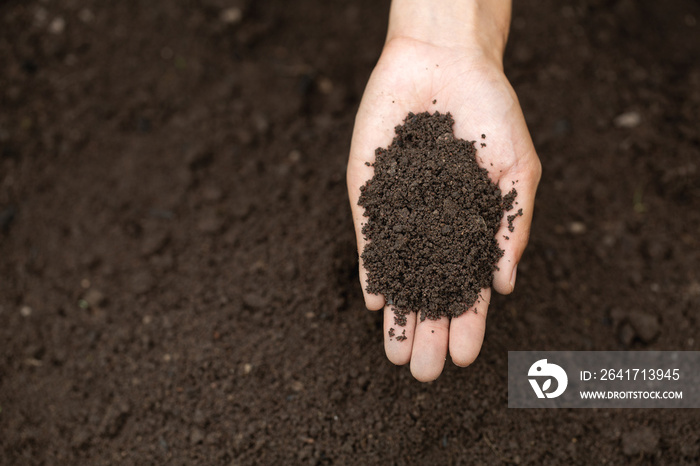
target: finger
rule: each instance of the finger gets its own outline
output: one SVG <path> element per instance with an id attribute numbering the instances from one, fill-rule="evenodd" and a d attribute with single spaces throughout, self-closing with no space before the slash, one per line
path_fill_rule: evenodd
<path id="1" fill-rule="evenodd" d="M 367 292 L 368 275 L 366 270 L 363 265 L 361 257 L 359 260 L 359 274 L 360 280 L 365 302 L 366 308 L 372 311 L 377 311 L 383 308 L 385 304 L 385 298 L 380 294 L 374 294 Z"/>
<path id="2" fill-rule="evenodd" d="M 384 309 L 384 344 L 387 357 L 393 364 L 400 365 L 406 364 L 411 360 L 412 348 L 416 324 L 416 312 L 411 312 L 406 315 L 406 322 L 404 326 L 398 325 L 395 320 L 395 314 L 392 306 L 387 305 Z"/>
<path id="3" fill-rule="evenodd" d="M 499 187 L 504 195 L 515 189 L 517 193 L 512 209 L 504 213 L 496 238 L 500 248 L 504 250 L 504 254 L 498 262 L 497 267 L 493 280 L 493 289 L 502 294 L 510 294 L 514 289 L 517 272 L 517 266 L 528 243 L 533 215 L 535 195 L 541 172 L 541 166 L 533 150 L 533 155 L 516 170 L 506 173 L 499 179 Z"/>
<path id="4" fill-rule="evenodd" d="M 415 332 L 410 364 L 410 368 L 413 375 L 416 379 L 422 382 L 427 382 L 437 379 L 444 367 L 448 347 L 449 325 L 449 319 L 444 316 L 437 320 L 426 319 L 422 321 L 417 321 Z"/>
<path id="5" fill-rule="evenodd" d="M 348 192 L 355 229 L 358 252 L 361 255 L 364 250 L 366 243 L 365 237 L 362 233 L 362 228 L 367 219 L 364 215 L 364 210 L 358 203 L 360 192 L 360 188 L 367 180 L 371 179 L 374 170 L 357 157 L 351 157 L 348 163 L 347 182 Z M 378 294 L 372 294 L 367 292 L 367 273 L 360 257 L 359 262 L 359 276 L 364 297 L 366 307 L 371 310 L 379 310 L 383 308 L 385 303 L 384 297 Z"/>
<path id="6" fill-rule="evenodd" d="M 458 366 L 465 367 L 473 363 L 480 351 L 484 337 L 487 312 L 491 295 L 491 288 L 481 289 L 479 298 L 473 307 L 459 316 L 451 319 L 449 333 L 449 351 L 452 361 Z"/>
<path id="7" fill-rule="evenodd" d="M 346 176 L 348 192 L 358 248 L 358 255 L 362 254 L 367 243 L 362 228 L 368 219 L 364 215 L 364 210 L 358 203 L 360 195 L 360 187 L 373 177 L 374 171 L 372 165 L 375 160 L 375 148 L 387 145 L 386 141 L 391 141 L 391 133 L 387 133 L 386 128 L 382 131 L 372 131 L 360 122 L 366 120 L 358 115 L 353 135 L 348 163 Z M 383 308 L 385 304 L 385 298 L 378 294 L 367 293 L 367 274 L 360 257 L 359 264 L 359 275 L 366 307 L 371 310 L 378 310 Z"/>

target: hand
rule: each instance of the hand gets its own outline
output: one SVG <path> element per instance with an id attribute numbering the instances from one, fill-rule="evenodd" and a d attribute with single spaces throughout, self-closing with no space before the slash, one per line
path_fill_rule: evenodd
<path id="1" fill-rule="evenodd" d="M 536 188 L 540 178 L 541 168 L 516 96 L 503 73 L 500 61 L 474 47 L 438 45 L 404 36 L 389 39 L 366 88 L 356 119 L 348 164 L 347 181 L 359 253 L 364 249 L 365 241 L 360 229 L 366 220 L 358 203 L 360 188 L 373 176 L 373 168 L 364 163 L 374 163 L 375 148 L 388 146 L 392 141 L 395 126 L 402 123 L 408 112 L 451 112 L 455 122 L 454 128 L 455 136 L 466 140 L 476 140 L 478 161 L 505 194 L 515 187 L 518 193 L 516 209 L 522 208 L 523 214 L 514 221 L 515 231 L 509 232 L 505 213 L 496 240 L 505 252 L 494 275 L 493 288 L 500 293 L 507 294 L 513 291 L 518 263 L 528 242 Z M 394 327 L 399 335 L 404 329 L 393 325 L 393 311 L 382 296 L 366 293 L 367 274 L 360 261 L 360 278 L 367 308 L 371 310 L 384 309 L 384 337 L 386 354 L 390 361 L 399 366 L 410 362 L 411 373 L 420 381 L 435 380 L 442 372 L 448 349 L 454 364 L 467 367 L 477 357 L 483 341 L 490 289 L 484 289 L 475 308 L 450 321 L 446 316 L 436 320 L 417 321 L 415 312 L 409 314 L 405 330 L 406 340 L 400 341 L 388 336 L 389 327 Z M 486 143 L 486 147 L 480 147 L 480 142 Z"/>

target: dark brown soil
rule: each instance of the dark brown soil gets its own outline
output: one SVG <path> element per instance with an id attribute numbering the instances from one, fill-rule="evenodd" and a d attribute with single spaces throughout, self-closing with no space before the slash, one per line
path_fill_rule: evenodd
<path id="1" fill-rule="evenodd" d="M 420 319 L 459 316 L 474 305 L 482 289 L 490 286 L 497 261 L 504 255 L 495 238 L 504 211 L 511 210 L 516 191 L 502 198 L 500 189 L 490 180 L 487 170 L 477 165 L 475 142 L 456 139 L 453 133 L 454 121 L 450 114 L 409 113 L 403 124 L 395 128 L 396 135 L 387 149 L 377 148 L 373 177 L 362 188 L 358 204 L 364 207 L 367 220 L 362 229 L 368 242 L 362 253 L 363 263 L 368 273 L 368 292 L 383 295 L 403 322 L 407 311 L 420 311 Z"/>
<path id="2" fill-rule="evenodd" d="M 365 311 L 357 276 L 357 251 L 343 178 L 354 117 L 366 81 L 383 45 L 389 3 L 366 0 L 187 1 L 0 1 L 0 463 L 6 464 L 518 464 L 697 464 L 700 460 L 700 429 L 696 410 L 508 410 L 507 405 L 507 350 L 698 350 L 700 346 L 700 133 L 700 6 L 697 2 L 637 0 L 516 1 L 505 66 L 521 103 L 544 168 L 529 246 L 519 266 L 516 292 L 509 297 L 492 296 L 483 350 L 467 370 L 448 365 L 442 377 L 427 386 L 414 381 L 407 367 L 394 367 L 384 356 L 381 314 Z"/>

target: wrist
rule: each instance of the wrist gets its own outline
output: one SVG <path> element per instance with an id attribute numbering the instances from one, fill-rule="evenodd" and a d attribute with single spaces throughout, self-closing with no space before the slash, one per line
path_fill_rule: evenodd
<path id="1" fill-rule="evenodd" d="M 436 46 L 463 49 L 482 54 L 502 66 L 503 54 L 508 36 L 510 22 L 511 0 L 393 0 L 390 15 L 387 42 L 401 38 L 411 39 Z"/>

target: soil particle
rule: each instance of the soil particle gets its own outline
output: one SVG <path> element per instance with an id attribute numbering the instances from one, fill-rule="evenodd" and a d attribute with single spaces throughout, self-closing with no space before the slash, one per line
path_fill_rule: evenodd
<path id="1" fill-rule="evenodd" d="M 570 233 L 578 235 L 586 232 L 587 228 L 585 223 L 578 221 L 574 221 L 576 222 L 572 222 L 568 225 L 568 229 Z"/>
<path id="2" fill-rule="evenodd" d="M 213 156 L 210 148 L 206 146 L 194 146 L 189 148 L 185 154 L 185 162 L 190 170 L 194 171 L 207 166 L 211 163 Z"/>
<path id="3" fill-rule="evenodd" d="M 221 21 L 227 24 L 237 24 L 241 22 L 243 18 L 243 14 L 241 9 L 236 7 L 230 7 L 222 10 L 220 16 Z"/>
<path id="4" fill-rule="evenodd" d="M 49 25 L 48 29 L 50 33 L 57 35 L 61 34 L 64 32 L 66 23 L 64 19 L 61 17 L 57 17 L 53 19 Z"/>
<path id="5" fill-rule="evenodd" d="M 234 218 L 238 220 L 244 220 L 250 215 L 254 208 L 253 204 L 249 201 L 240 201 L 240 200 L 232 205 L 231 206 L 231 212 Z"/>
<path id="6" fill-rule="evenodd" d="M 659 319 L 654 315 L 640 311 L 629 312 L 628 318 L 630 324 L 635 331 L 636 336 L 644 343 L 649 343 L 657 337 L 660 331 Z"/>
<path id="7" fill-rule="evenodd" d="M 450 114 L 424 112 L 420 114 L 409 113 L 403 124 L 395 128 L 396 135 L 388 148 L 377 148 L 374 175 L 361 189 L 359 204 L 364 207 L 368 220 L 362 230 L 368 242 L 361 256 L 368 273 L 368 292 L 383 294 L 389 302 L 395 304 L 396 325 L 405 325 L 405 314 L 408 310 L 421 312 L 421 319 L 437 319 L 441 316 L 458 316 L 473 305 L 481 289 L 490 286 L 495 265 L 504 252 L 498 247 L 495 237 L 504 210 L 509 210 L 517 193 L 515 189 L 502 198 L 499 188 L 489 179 L 487 170 L 477 165 L 475 143 L 454 138 L 452 130 L 454 121 Z M 512 232 L 512 219 L 523 214 L 521 210 L 508 218 Z"/>
<path id="8" fill-rule="evenodd" d="M 206 435 L 205 442 L 206 444 L 211 445 L 216 445 L 220 443 L 222 438 L 222 433 L 218 432 L 210 432 Z"/>
<path id="9" fill-rule="evenodd" d="M 85 294 L 84 298 L 83 298 L 90 307 L 95 308 L 105 304 L 106 298 L 104 294 L 98 290 L 93 288 L 93 289 L 88 290 Z"/>
<path id="10" fill-rule="evenodd" d="M 621 343 L 628 347 L 636 339 L 643 343 L 648 344 L 655 340 L 661 332 L 661 327 L 657 316 L 648 312 L 640 311 L 627 311 L 619 309 L 614 309 L 611 314 L 612 320 L 618 324 L 618 335 Z"/>
<path id="11" fill-rule="evenodd" d="M 618 337 L 620 342 L 626 347 L 630 346 L 634 340 L 635 336 L 635 331 L 629 323 L 625 323 L 620 326 L 618 333 Z"/>
<path id="12" fill-rule="evenodd" d="M 8 231 L 11 224 L 14 219 L 17 211 L 13 208 L 8 208 L 0 212 L 0 231 L 4 232 Z"/>
<path id="13" fill-rule="evenodd" d="M 205 202 L 215 203 L 219 201 L 223 198 L 223 191 L 219 188 L 215 186 L 208 186 L 203 189 L 202 193 L 202 197 Z"/>
<path id="14" fill-rule="evenodd" d="M 88 429 L 78 428 L 73 434 L 71 440 L 71 445 L 76 448 L 80 448 L 84 447 L 89 444 L 91 440 L 92 434 Z"/>
<path id="15" fill-rule="evenodd" d="M 291 388 L 294 392 L 298 393 L 303 391 L 304 389 L 304 384 L 300 381 L 293 381 L 291 384 Z"/>
<path id="16" fill-rule="evenodd" d="M 167 245 L 170 240 L 169 232 L 165 230 L 161 230 L 152 232 L 145 236 L 141 245 L 140 251 L 142 256 L 147 257 L 158 253 Z"/>
<path id="17" fill-rule="evenodd" d="M 197 444 L 202 443 L 205 437 L 205 436 L 204 432 L 200 429 L 195 427 L 191 430 L 190 435 L 190 442 L 193 444 Z"/>
<path id="18" fill-rule="evenodd" d="M 132 291 L 137 294 L 142 294 L 146 293 L 152 289 L 155 285 L 155 280 L 152 274 L 147 270 L 140 270 L 135 272 L 131 279 Z"/>
<path id="19" fill-rule="evenodd" d="M 638 126 L 641 122 L 641 116 L 638 112 L 634 111 L 630 111 L 619 115 L 615 118 L 613 122 L 616 127 L 623 128 L 634 128 Z"/>
<path id="20" fill-rule="evenodd" d="M 255 310 L 256 309 L 262 309 L 268 306 L 269 302 L 267 298 L 260 294 L 251 292 L 243 295 L 243 303 L 247 308 Z"/>
<path id="21" fill-rule="evenodd" d="M 193 416 L 192 421 L 192 422 L 198 426 L 202 427 L 206 424 L 207 420 L 206 416 L 204 413 L 201 409 L 196 409 Z"/>
<path id="22" fill-rule="evenodd" d="M 98 430 L 101 436 L 109 438 L 112 438 L 118 435 L 127 419 L 131 413 L 131 406 L 126 400 L 118 400 L 108 407 Z"/>
<path id="23" fill-rule="evenodd" d="M 656 431 L 649 427 L 641 427 L 637 429 L 623 434 L 622 437 L 622 447 L 623 453 L 627 456 L 638 456 L 641 454 L 649 454 L 654 452 L 658 445 L 660 438 L 659 434 Z"/>
<path id="24" fill-rule="evenodd" d="M 523 213 L 522 209 L 520 209 L 515 213 L 517 214 L 509 215 L 507 216 L 508 228 L 509 232 L 514 232 L 514 227 L 513 223 L 516 218 L 523 215 Z"/>
<path id="25" fill-rule="evenodd" d="M 215 212 L 207 212 L 200 220 L 197 226 L 199 231 L 206 234 L 213 234 L 217 233 L 221 230 L 223 226 L 223 222 Z"/>

